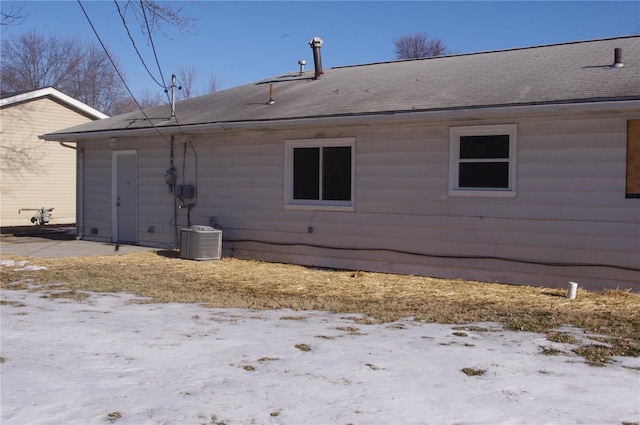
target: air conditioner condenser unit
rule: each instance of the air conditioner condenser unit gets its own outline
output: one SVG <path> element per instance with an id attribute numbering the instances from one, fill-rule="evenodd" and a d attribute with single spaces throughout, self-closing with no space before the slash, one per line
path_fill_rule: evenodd
<path id="1" fill-rule="evenodd" d="M 222 231 L 209 226 L 201 226 L 197 225 L 182 229 L 180 235 L 180 258 L 195 260 L 216 260 L 221 258 L 222 244 Z"/>

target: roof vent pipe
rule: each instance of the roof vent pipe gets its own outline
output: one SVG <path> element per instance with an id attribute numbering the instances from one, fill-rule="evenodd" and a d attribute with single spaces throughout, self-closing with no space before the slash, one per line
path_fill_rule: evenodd
<path id="1" fill-rule="evenodd" d="M 275 101 L 273 98 L 273 83 L 271 83 L 269 87 L 270 90 L 269 95 L 269 99 L 267 103 L 267 105 L 272 105 L 276 102 Z"/>
<path id="2" fill-rule="evenodd" d="M 624 66 L 624 64 L 622 61 L 622 48 L 615 48 L 614 51 L 614 62 L 612 65 L 613 68 L 620 68 Z"/>
<path id="3" fill-rule="evenodd" d="M 321 60 L 320 49 L 323 44 L 323 40 L 318 37 L 314 37 L 309 43 L 313 51 L 315 71 L 315 79 L 320 78 L 323 74 L 322 64 Z"/>

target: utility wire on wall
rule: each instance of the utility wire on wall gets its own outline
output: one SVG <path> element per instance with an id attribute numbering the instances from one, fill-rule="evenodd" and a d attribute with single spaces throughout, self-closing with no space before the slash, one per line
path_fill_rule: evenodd
<path id="1" fill-rule="evenodd" d="M 351 247 L 335 246 L 297 242 L 282 242 L 248 239 L 235 239 L 225 238 L 226 242 L 231 243 L 257 243 L 278 246 L 300 246 L 323 249 L 341 251 L 354 251 L 384 252 L 430 258 L 443 259 L 474 260 L 493 260 L 553 267 L 584 267 L 609 268 L 627 271 L 640 271 L 637 267 L 598 263 L 557 262 L 553 261 L 533 260 L 510 257 L 471 255 L 441 254 L 384 248 Z M 246 229 L 232 229 L 235 230 L 248 230 Z"/>

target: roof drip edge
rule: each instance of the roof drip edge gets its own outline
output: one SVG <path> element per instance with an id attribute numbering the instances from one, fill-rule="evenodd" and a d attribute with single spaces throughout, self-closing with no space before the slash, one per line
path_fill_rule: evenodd
<path id="1" fill-rule="evenodd" d="M 630 110 L 640 108 L 640 97 L 622 100 L 594 101 L 588 101 L 577 103 L 554 103 L 519 105 L 496 105 L 485 107 L 464 107 L 453 109 L 448 109 L 413 111 L 390 111 L 342 115 L 292 118 L 267 120 L 217 122 L 164 126 L 149 126 L 140 128 L 112 129 L 72 133 L 50 133 L 38 136 L 41 139 L 51 141 L 69 141 L 99 139 L 111 137 L 121 137 L 125 135 L 134 137 L 160 134 L 166 136 L 213 131 L 220 131 L 242 129 L 260 130 L 294 126 L 340 124 L 344 125 L 353 124 L 363 124 L 386 123 L 396 121 L 414 121 L 426 119 L 436 119 L 487 118 L 499 116 L 509 117 L 514 115 L 562 112 L 585 112 Z"/>

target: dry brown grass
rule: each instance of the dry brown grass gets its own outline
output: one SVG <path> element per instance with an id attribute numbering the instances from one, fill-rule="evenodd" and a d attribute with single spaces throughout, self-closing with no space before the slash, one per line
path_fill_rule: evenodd
<path id="1" fill-rule="evenodd" d="M 82 299 L 82 291 L 125 292 L 147 297 L 156 302 L 196 302 L 222 308 L 324 310 L 339 313 L 361 313 L 378 322 L 386 322 L 408 317 L 427 322 L 448 323 L 500 322 L 508 329 L 551 333 L 553 329 L 563 325 L 570 325 L 608 337 L 606 343 L 616 346 L 615 355 L 640 355 L 640 296 L 626 291 L 591 292 L 579 289 L 577 300 L 566 299 L 566 290 L 495 284 L 457 280 L 363 272 L 318 270 L 299 266 L 226 258 L 219 261 L 191 261 L 179 259 L 177 252 L 165 251 L 115 256 L 54 259 L 35 259 L 2 254 L 2 259 L 25 260 L 48 268 L 40 271 L 20 271 L 4 267 L 1 276 L 2 287 L 27 288 L 26 283 L 55 284 L 59 295 Z"/>

